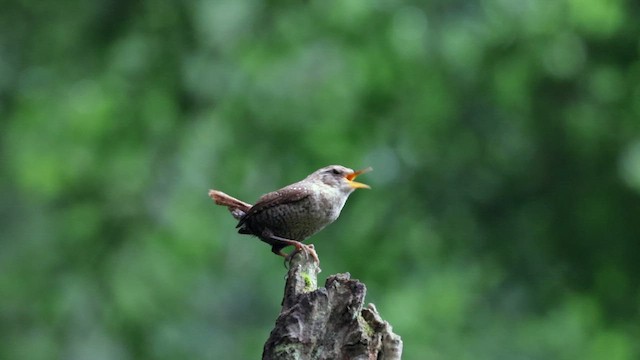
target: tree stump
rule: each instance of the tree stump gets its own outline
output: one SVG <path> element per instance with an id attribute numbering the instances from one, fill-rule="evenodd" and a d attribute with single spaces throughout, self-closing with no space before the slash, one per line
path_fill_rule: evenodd
<path id="1" fill-rule="evenodd" d="M 303 359 L 326 360 L 348 359 L 377 360 L 394 360 L 401 359 L 402 345 L 401 337 L 392 332 L 392 327 L 381 318 L 373 304 L 364 305 L 366 286 L 361 282 L 351 278 L 349 273 L 332 275 L 327 279 L 324 287 L 317 288 L 317 274 L 321 271 L 317 263 L 301 251 L 292 257 L 287 277 L 281 311 L 263 351 L 263 360 L 299 360 Z"/>

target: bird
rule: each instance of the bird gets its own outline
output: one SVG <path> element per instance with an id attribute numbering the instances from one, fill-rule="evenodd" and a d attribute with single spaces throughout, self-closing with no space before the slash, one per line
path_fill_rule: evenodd
<path id="1" fill-rule="evenodd" d="M 371 166 L 360 170 L 355 170 L 339 165 L 331 165 L 318 169 L 302 180 L 261 196 L 254 205 L 241 201 L 219 190 L 209 190 L 209 195 L 217 205 L 226 206 L 233 217 L 238 220 L 237 229 L 240 234 L 253 235 L 270 245 L 273 253 L 288 259 L 297 251 L 303 251 L 311 255 L 314 260 L 319 263 L 319 259 L 312 244 L 307 246 L 302 242 L 323 229 L 338 218 L 347 199 L 356 189 L 370 189 L 369 185 L 355 181 L 356 177 L 372 170 Z M 295 246 L 295 251 L 289 254 L 282 253 L 282 249 L 288 246 Z"/>

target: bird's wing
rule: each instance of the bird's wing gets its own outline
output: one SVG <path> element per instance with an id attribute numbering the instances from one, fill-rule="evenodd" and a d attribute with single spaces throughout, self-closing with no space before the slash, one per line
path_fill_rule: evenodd
<path id="1" fill-rule="evenodd" d="M 304 199 L 310 195 L 310 191 L 304 187 L 300 186 L 295 186 L 298 184 L 293 184 L 291 185 L 276 191 L 263 195 L 256 204 L 252 206 L 246 214 L 239 222 L 236 228 L 241 227 L 246 221 L 250 217 L 267 209 L 284 204 L 294 203 Z"/>

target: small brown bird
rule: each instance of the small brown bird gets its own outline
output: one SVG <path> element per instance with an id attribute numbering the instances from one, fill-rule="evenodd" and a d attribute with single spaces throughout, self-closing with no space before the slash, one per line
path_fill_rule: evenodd
<path id="1" fill-rule="evenodd" d="M 235 218 L 239 220 L 237 227 L 240 234 L 247 234 L 256 236 L 271 246 L 273 253 L 288 258 L 281 250 L 287 246 L 294 246 L 297 251 L 305 250 L 318 262 L 318 258 L 312 245 L 303 245 L 303 241 L 318 232 L 337 219 L 349 195 L 358 188 L 370 188 L 368 185 L 354 181 L 357 176 L 373 169 L 369 168 L 355 171 L 340 165 L 332 165 L 317 170 L 302 180 L 276 191 L 263 195 L 254 206 L 248 204 L 217 190 L 209 190 L 209 196 L 219 205 L 226 206 Z"/>

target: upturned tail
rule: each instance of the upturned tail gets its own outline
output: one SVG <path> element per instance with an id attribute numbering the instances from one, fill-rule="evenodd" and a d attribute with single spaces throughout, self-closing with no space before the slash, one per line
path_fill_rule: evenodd
<path id="1" fill-rule="evenodd" d="M 248 212 L 252 205 L 244 202 L 233 197 L 223 192 L 216 190 L 209 190 L 209 197 L 211 197 L 217 205 L 226 206 L 231 213 L 233 217 L 239 220 Z"/>

